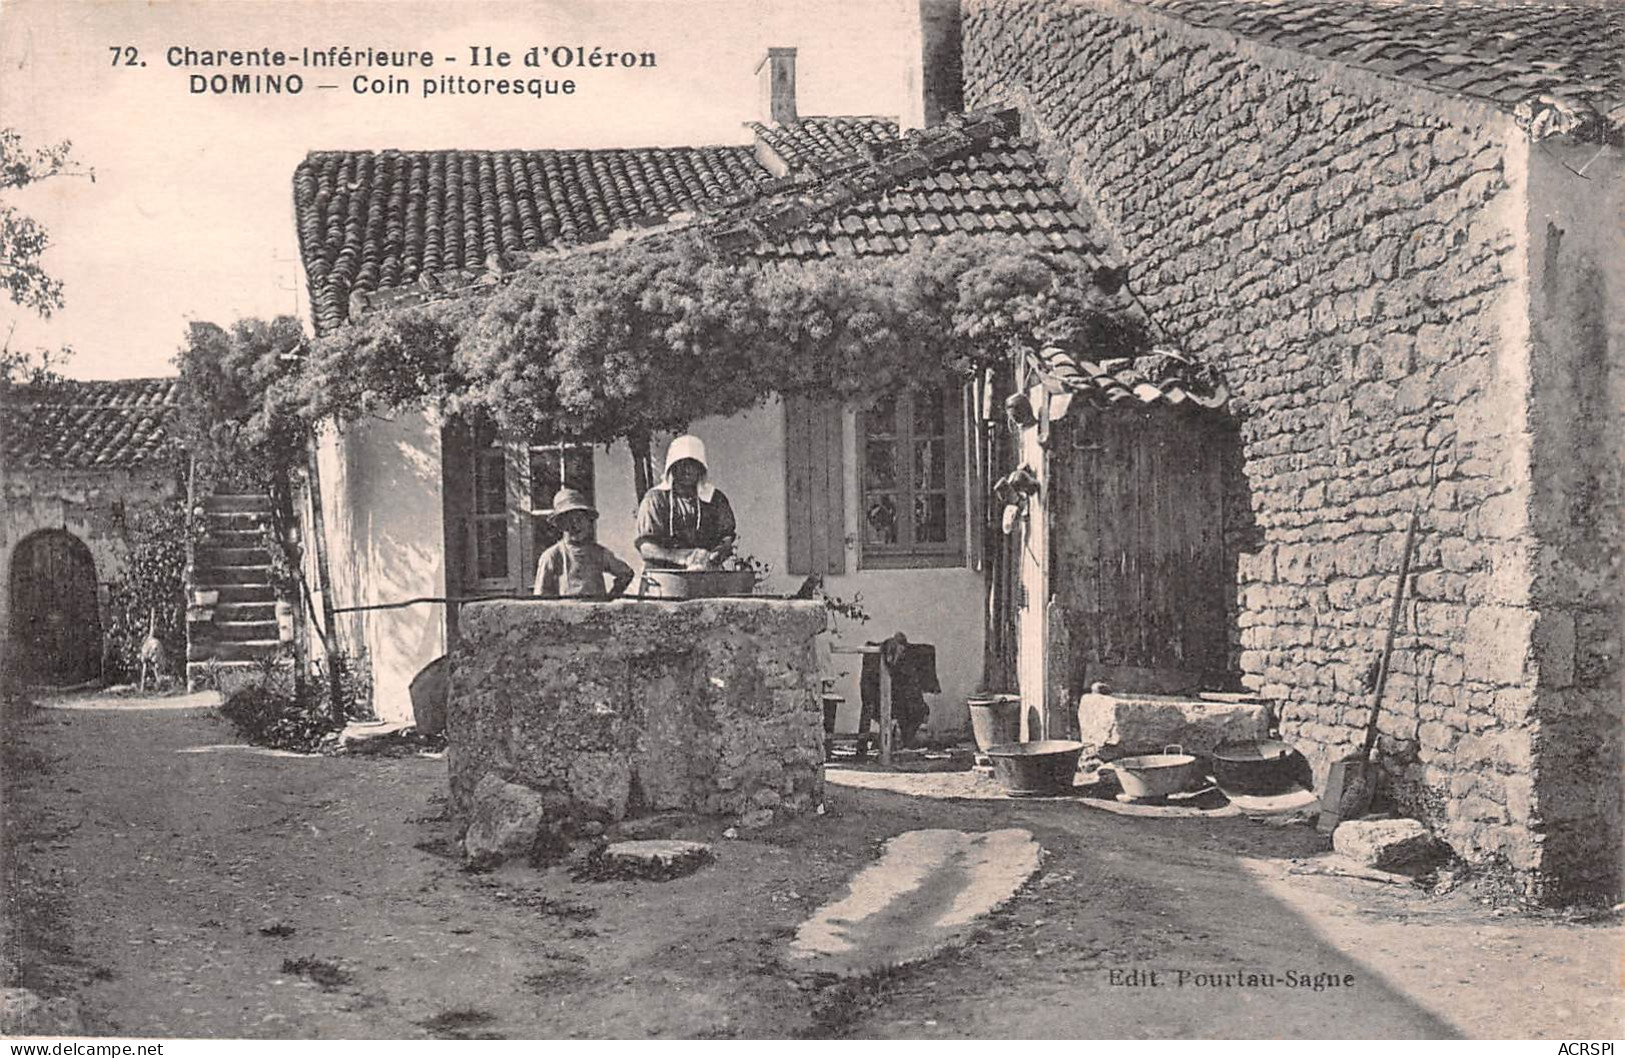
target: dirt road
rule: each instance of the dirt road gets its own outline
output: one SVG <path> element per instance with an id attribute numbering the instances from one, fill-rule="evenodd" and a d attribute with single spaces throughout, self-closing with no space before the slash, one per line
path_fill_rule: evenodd
<path id="1" fill-rule="evenodd" d="M 3 809 L 5 928 L 0 963 L 7 983 L 78 999 L 89 1032 L 158 1037 L 690 1037 L 694 1036 L 1159 1037 L 1594 1037 L 1620 1034 L 1620 928 L 1495 914 L 1465 891 L 1441 898 L 1388 885 L 1287 874 L 1290 861 L 1324 847 L 1312 830 L 1229 820 L 1134 820 L 1068 803 L 949 798 L 931 776 L 866 777 L 831 775 L 826 812 L 735 842 L 704 822 L 678 834 L 714 842 L 718 862 L 676 882 L 572 882 L 563 869 L 464 873 L 451 853 L 443 760 L 275 755 L 238 744 L 226 723 L 196 701 L 79 698 L 6 714 Z M 793 930 L 893 835 L 923 826 L 984 830 L 1029 827 L 1046 851 L 1041 873 L 966 949 L 855 985 L 800 979 L 779 962 Z"/>

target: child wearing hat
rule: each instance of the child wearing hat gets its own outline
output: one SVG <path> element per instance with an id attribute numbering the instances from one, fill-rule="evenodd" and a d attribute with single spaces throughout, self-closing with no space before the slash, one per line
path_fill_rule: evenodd
<path id="1" fill-rule="evenodd" d="M 554 495 L 552 508 L 544 514 L 564 535 L 539 557 L 534 589 L 534 595 L 551 598 L 568 597 L 591 599 L 611 599 L 622 594 L 633 578 L 633 570 L 610 550 L 595 541 L 595 525 L 598 513 L 579 490 L 564 487 Z M 606 575 L 612 579 L 612 584 L 606 593 L 604 582 Z"/>

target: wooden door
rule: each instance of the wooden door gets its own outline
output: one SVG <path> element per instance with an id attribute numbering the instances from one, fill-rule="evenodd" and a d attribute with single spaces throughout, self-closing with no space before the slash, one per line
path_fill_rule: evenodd
<path id="1" fill-rule="evenodd" d="M 87 547 L 71 534 L 57 529 L 33 534 L 19 543 L 12 557 L 10 595 L 13 634 L 23 667 L 34 679 L 57 684 L 74 684 L 100 676 L 102 636 L 94 561 Z"/>
<path id="2" fill-rule="evenodd" d="M 1064 609 L 1071 654 L 1070 677 L 1078 691 L 1101 679 L 1123 690 L 1179 692 L 1222 683 L 1227 653 L 1227 591 L 1223 553 L 1222 452 L 1231 434 L 1201 416 L 1168 411 L 1105 409 L 1072 416 L 1053 436 L 1051 505 L 1053 590 Z"/>

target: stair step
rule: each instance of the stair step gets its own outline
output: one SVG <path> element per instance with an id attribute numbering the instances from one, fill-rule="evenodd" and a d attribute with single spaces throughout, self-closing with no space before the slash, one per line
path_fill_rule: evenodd
<path id="1" fill-rule="evenodd" d="M 269 496 L 262 494 L 227 494 L 217 493 L 204 498 L 202 505 L 207 513 L 229 512 L 268 512 L 272 509 Z"/>
<path id="2" fill-rule="evenodd" d="M 232 511 L 224 512 L 205 512 L 204 516 L 206 531 L 211 535 L 224 531 L 250 531 L 258 534 L 259 527 L 269 525 L 269 513 Z"/>
<path id="3" fill-rule="evenodd" d="M 268 583 L 260 584 L 237 584 L 201 585 L 194 580 L 194 585 L 204 590 L 217 591 L 218 595 L 216 612 L 228 604 L 245 604 L 272 605 L 274 614 L 274 604 L 277 600 L 275 588 Z"/>
<path id="4" fill-rule="evenodd" d="M 219 546 L 259 546 L 263 538 L 258 527 L 251 526 L 240 528 L 230 528 L 206 527 L 206 542 Z"/>
<path id="5" fill-rule="evenodd" d="M 265 602 L 221 602 L 214 609 L 215 623 L 230 622 L 275 622 L 275 603 L 270 601 Z"/>
<path id="6" fill-rule="evenodd" d="M 251 640 L 202 642 L 194 641 L 189 644 L 187 656 L 189 662 L 213 660 L 224 661 L 251 661 L 275 655 L 283 645 L 279 639 L 272 638 L 268 640 Z"/>
<path id="7" fill-rule="evenodd" d="M 198 567 L 194 568 L 192 578 L 194 584 L 201 588 L 209 588 L 231 586 L 270 585 L 272 568 L 267 564 L 254 566 L 228 566 Z"/>
<path id="8" fill-rule="evenodd" d="M 275 619 L 268 621 L 222 621 L 217 616 L 216 620 L 207 624 L 195 626 L 194 641 L 209 639 L 216 641 L 256 641 L 279 640 L 279 626 Z"/>
<path id="9" fill-rule="evenodd" d="M 238 566 L 254 566 L 269 565 L 270 555 L 264 547 L 252 546 L 217 546 L 210 542 L 196 548 L 195 565 L 199 568 L 212 568 Z"/>
<path id="10" fill-rule="evenodd" d="M 203 527 L 211 540 L 246 540 L 251 536 L 256 541 L 260 540 L 260 529 L 264 522 L 245 522 L 237 527 L 232 527 L 232 518 L 241 518 L 241 515 L 217 515 L 213 518 L 203 515 L 210 524 Z M 219 520 L 219 525 L 213 525 L 214 520 Z"/>
<path id="11" fill-rule="evenodd" d="M 228 661 L 224 660 L 207 660 L 203 661 L 187 661 L 188 686 L 190 690 L 199 690 L 205 675 L 222 677 L 228 692 L 240 686 L 257 680 L 263 670 L 262 662 L 257 660 Z"/>

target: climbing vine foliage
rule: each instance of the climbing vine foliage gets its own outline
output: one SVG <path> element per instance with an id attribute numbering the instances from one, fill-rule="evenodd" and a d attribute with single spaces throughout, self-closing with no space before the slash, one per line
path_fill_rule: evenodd
<path id="1" fill-rule="evenodd" d="M 299 367 L 305 340 L 299 320 L 283 315 L 272 320 L 243 319 L 226 328 L 204 321 L 192 322 L 175 362 L 182 382 L 183 405 L 176 426 L 185 447 L 211 479 L 255 490 L 275 491 L 275 484 L 284 481 L 289 470 L 303 465 L 309 424 L 300 417 Z"/>
<path id="2" fill-rule="evenodd" d="M 111 587 L 104 633 L 104 675 L 112 680 L 133 681 L 139 676 L 140 649 L 150 630 L 164 646 L 162 675 L 182 676 L 186 657 L 185 610 L 185 568 L 188 536 L 195 532 L 182 501 L 176 501 L 133 513 L 126 531 L 130 547 L 123 577 Z"/>
<path id="3" fill-rule="evenodd" d="M 374 312 L 315 342 L 293 389 L 271 404 L 295 406 L 306 422 L 360 417 L 429 403 L 451 413 L 484 416 L 509 431 L 603 443 L 683 428 L 697 418 L 735 414 L 779 392 L 861 404 L 882 394 L 998 362 L 1048 342 L 1074 343 L 1093 357 L 1136 355 L 1149 345 L 1145 331 L 1086 273 L 1051 255 L 963 237 L 941 240 L 893 257 L 786 264 L 743 263 L 717 257 L 698 242 L 640 243 L 568 257 L 519 274 L 495 292 Z"/>

